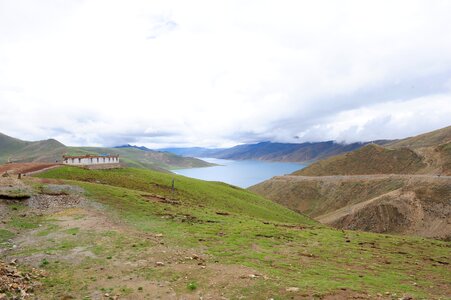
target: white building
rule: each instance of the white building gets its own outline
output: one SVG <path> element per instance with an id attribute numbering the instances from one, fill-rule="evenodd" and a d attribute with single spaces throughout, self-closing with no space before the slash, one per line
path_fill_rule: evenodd
<path id="1" fill-rule="evenodd" d="M 119 156 L 117 155 L 98 155 L 100 156 L 92 155 L 85 155 L 81 156 L 63 156 L 63 162 L 64 164 L 73 165 L 87 165 L 108 164 L 118 164 L 119 162 Z"/>

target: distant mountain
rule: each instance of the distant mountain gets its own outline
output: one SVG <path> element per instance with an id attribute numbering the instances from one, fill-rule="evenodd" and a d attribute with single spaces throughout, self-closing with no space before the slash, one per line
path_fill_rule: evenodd
<path id="1" fill-rule="evenodd" d="M 171 153 L 156 151 L 143 147 L 132 146 L 128 147 L 123 146 L 116 148 L 86 147 L 69 147 L 53 139 L 31 142 L 18 139 L 0 133 L 0 164 L 8 162 L 56 162 L 61 161 L 63 155 L 67 154 L 72 155 L 95 154 L 107 153 L 119 155 L 122 163 L 128 166 L 133 167 L 165 171 L 172 169 L 211 166 L 212 164 L 203 161 L 199 159 L 179 156 Z"/>
<path id="2" fill-rule="evenodd" d="M 185 156 L 202 157 L 209 157 L 225 159 L 240 160 L 262 160 L 275 161 L 298 162 L 303 162 L 312 161 L 358 149 L 368 144 L 368 142 L 360 143 L 343 144 L 332 141 L 325 142 L 291 143 L 284 143 L 262 142 L 255 144 L 248 144 L 240 145 L 230 148 L 213 149 L 196 147 L 192 148 L 166 148 L 161 150 Z M 383 145 L 391 141 L 380 140 L 380 141 L 371 142 Z"/>
<path id="3" fill-rule="evenodd" d="M 212 148 L 192 147 L 189 147 L 185 148 L 163 148 L 158 150 L 168 152 L 175 154 L 183 156 L 196 157 L 212 157 L 219 158 L 218 155 L 220 156 L 221 152 L 227 149 L 222 148 Z"/>
<path id="4" fill-rule="evenodd" d="M 131 148 L 138 149 L 144 151 L 154 151 L 144 146 L 139 146 L 127 144 L 124 145 L 123 145 L 112 147 L 115 148 L 120 148 L 118 149 L 125 148 Z"/>

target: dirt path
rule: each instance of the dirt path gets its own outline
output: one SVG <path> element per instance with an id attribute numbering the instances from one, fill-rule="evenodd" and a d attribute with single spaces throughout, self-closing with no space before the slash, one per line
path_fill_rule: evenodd
<path id="1" fill-rule="evenodd" d="M 17 173 L 26 174 L 32 174 L 53 168 L 61 166 L 61 164 L 51 163 L 8 163 L 10 164 L 6 164 L 0 165 L 0 175 L 5 173 L 6 172 L 10 173 L 11 174 L 19 174 Z"/>
<path id="2" fill-rule="evenodd" d="M 395 197 L 401 195 L 399 190 L 394 191 L 390 192 L 362 202 L 352 205 L 344 207 L 330 213 L 325 214 L 317 217 L 315 219 L 320 222 L 324 224 L 330 224 L 341 218 L 351 214 L 355 214 L 358 211 L 365 208 L 365 207 L 374 202 L 388 196 L 392 196 Z"/>
<path id="3" fill-rule="evenodd" d="M 354 181 L 369 180 L 392 179 L 396 179 L 419 180 L 430 180 L 446 182 L 451 180 L 451 176 L 444 176 L 421 174 L 420 175 L 414 174 L 377 174 L 375 175 L 341 175 L 319 176 L 302 176 L 292 175 L 276 176 L 271 179 L 276 180 L 282 180 L 295 182 L 298 181 L 330 181 L 328 182 L 337 181 Z"/>

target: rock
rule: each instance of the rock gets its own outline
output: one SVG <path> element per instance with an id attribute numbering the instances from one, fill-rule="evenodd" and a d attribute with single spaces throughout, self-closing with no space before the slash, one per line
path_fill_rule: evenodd
<path id="1" fill-rule="evenodd" d="M 7 298 L 6 294 L 2 293 L 0 295 L 0 300 L 2 300 L 7 299 Z"/>
<path id="2" fill-rule="evenodd" d="M 155 234 L 155 237 L 163 237 L 164 235 L 160 233 L 159 234 Z"/>
<path id="3" fill-rule="evenodd" d="M 243 275 L 239 277 L 242 278 L 249 278 L 253 279 L 258 277 L 260 275 L 256 274 L 249 274 L 247 275 Z"/>
<path id="4" fill-rule="evenodd" d="M 159 261 L 154 264 L 157 266 L 163 266 L 166 265 L 162 262 L 159 262 Z"/>
<path id="5" fill-rule="evenodd" d="M 287 290 L 285 291 L 290 292 L 299 292 L 300 289 L 297 287 L 289 287 L 285 289 Z"/>

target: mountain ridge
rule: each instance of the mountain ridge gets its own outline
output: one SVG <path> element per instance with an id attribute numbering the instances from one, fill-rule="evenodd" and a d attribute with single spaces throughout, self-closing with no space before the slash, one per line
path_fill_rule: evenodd
<path id="1" fill-rule="evenodd" d="M 171 169 L 211 166 L 211 164 L 195 158 L 183 157 L 170 153 L 166 153 L 149 149 L 145 150 L 134 147 L 113 148 L 101 147 L 70 147 L 65 145 L 54 139 L 50 139 L 38 141 L 25 141 L 0 133 L 0 163 L 13 162 L 48 162 L 53 163 L 61 161 L 63 155 L 75 155 L 94 154 L 109 153 L 121 156 L 121 163 L 127 166 L 139 168 L 158 170 L 166 172 Z"/>
<path id="2" fill-rule="evenodd" d="M 308 162 L 313 161 L 338 154 L 348 152 L 362 147 L 370 143 L 374 143 L 382 145 L 392 141 L 384 140 L 369 142 L 357 142 L 348 144 L 340 143 L 333 141 L 316 142 L 294 143 L 279 143 L 266 141 L 253 144 L 247 144 L 239 145 L 229 148 L 204 148 L 200 147 L 184 148 L 164 148 L 159 150 L 166 151 L 180 155 L 200 157 L 208 157 L 224 159 L 239 160 L 264 160 L 273 161 L 296 162 Z"/>

